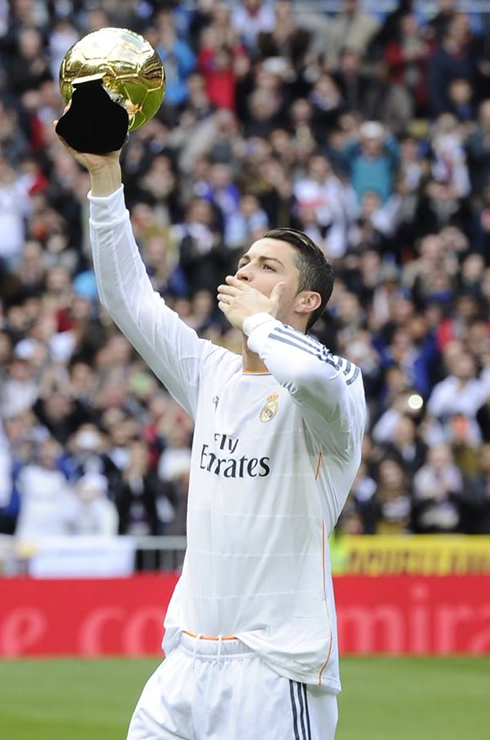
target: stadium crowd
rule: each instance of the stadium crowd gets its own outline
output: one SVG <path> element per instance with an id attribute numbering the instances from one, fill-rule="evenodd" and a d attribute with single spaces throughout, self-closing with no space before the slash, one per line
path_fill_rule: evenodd
<path id="1" fill-rule="evenodd" d="M 348 533 L 490 533 L 490 13 L 461 13 L 455 0 L 426 3 L 431 12 L 420 16 L 418 4 L 403 0 L 385 16 L 366 13 L 360 1 L 344 0 L 336 13 L 308 10 L 287 0 L 246 0 L 236 4 L 207 0 L 190 5 L 156 0 L 0 1 L 0 531 L 23 539 L 60 534 L 184 534 L 192 424 L 118 331 L 98 302 L 87 232 L 87 176 L 58 141 L 51 126 L 62 110 L 57 78 L 62 55 L 82 35 L 105 26 L 124 26 L 144 34 L 158 51 L 167 71 L 166 99 L 157 116 L 130 137 L 122 153 L 125 190 L 134 232 L 154 287 L 198 334 L 240 352 L 241 338 L 216 307 L 215 288 L 235 268 L 238 254 L 271 227 L 288 226 L 304 230 L 322 247 L 334 266 L 337 282 L 328 309 L 312 330 L 320 342 L 362 367 L 369 411 L 362 464 L 338 528 Z"/>

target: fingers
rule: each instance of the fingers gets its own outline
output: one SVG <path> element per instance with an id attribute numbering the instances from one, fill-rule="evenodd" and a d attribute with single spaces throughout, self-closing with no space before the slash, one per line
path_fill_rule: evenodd
<path id="1" fill-rule="evenodd" d="M 251 286 L 247 280 L 240 279 L 233 275 L 229 275 L 225 277 L 226 285 L 219 286 L 218 290 L 225 289 L 221 292 L 225 292 L 226 289 L 230 291 L 233 290 L 234 292 L 230 295 L 238 295 L 245 292 L 257 292 L 256 289 Z"/>
<path id="2" fill-rule="evenodd" d="M 241 283 L 242 281 L 237 280 L 236 283 L 238 284 L 232 284 L 226 285 L 222 284 L 218 286 L 217 300 L 222 302 L 226 304 L 230 303 L 231 299 L 237 297 L 242 294 L 243 290 Z M 229 276 L 225 279 L 228 281 L 231 276 Z"/>
<path id="3" fill-rule="evenodd" d="M 230 299 L 231 298 L 221 293 L 218 293 L 217 297 L 218 301 L 218 302 L 227 303 L 229 302 Z"/>
<path id="4" fill-rule="evenodd" d="M 270 298 L 273 302 L 277 304 L 278 303 L 285 288 L 285 283 L 281 282 L 275 285 L 271 293 Z"/>
<path id="5" fill-rule="evenodd" d="M 244 289 L 248 286 L 247 285 L 246 281 L 238 279 L 236 276 L 228 275 L 230 276 L 226 276 L 225 280 L 228 285 L 234 286 L 240 289 Z"/>
<path id="6" fill-rule="evenodd" d="M 229 304 L 228 304 L 223 301 L 219 301 L 218 303 L 218 307 L 222 312 L 226 317 L 230 308 Z"/>
<path id="7" fill-rule="evenodd" d="M 234 286 L 223 285 L 219 285 L 218 288 L 218 293 L 220 293 L 224 295 L 237 295 L 239 292 L 238 288 Z"/>

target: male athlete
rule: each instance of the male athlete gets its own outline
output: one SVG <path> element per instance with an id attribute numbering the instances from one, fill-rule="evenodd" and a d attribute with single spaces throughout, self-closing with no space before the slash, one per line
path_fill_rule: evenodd
<path id="1" fill-rule="evenodd" d="M 359 465 L 365 417 L 365 402 L 360 370 L 353 364 L 335 356 L 305 332 L 322 312 L 331 294 L 334 274 L 320 249 L 304 234 L 287 229 L 274 230 L 254 243 L 240 260 L 236 274 L 218 288 L 219 307 L 233 325 L 244 333 L 242 357 L 198 337 L 152 288 L 136 245 L 124 201 L 118 153 L 101 156 L 71 152 L 90 171 L 90 227 L 100 299 L 114 320 L 176 400 L 195 420 L 187 525 L 187 549 L 183 570 L 166 615 L 164 646 L 166 658 L 146 684 L 129 726 L 128 740 L 333 740 L 337 721 L 336 694 L 340 691 L 335 612 L 327 540 L 340 514 Z"/>

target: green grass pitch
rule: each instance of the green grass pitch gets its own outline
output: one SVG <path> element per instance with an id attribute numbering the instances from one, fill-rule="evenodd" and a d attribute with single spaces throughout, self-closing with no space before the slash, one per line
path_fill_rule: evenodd
<path id="1" fill-rule="evenodd" d="M 342 661 L 343 692 L 339 698 L 340 720 L 336 740 L 488 740 L 490 723 L 490 658 L 394 658 L 380 657 L 360 658 L 344 657 Z M 116 659 L 98 660 L 26 660 L 0 661 L 0 738 L 6 740 L 125 740 L 127 724 L 132 710 L 146 679 L 157 665 L 157 660 Z"/>

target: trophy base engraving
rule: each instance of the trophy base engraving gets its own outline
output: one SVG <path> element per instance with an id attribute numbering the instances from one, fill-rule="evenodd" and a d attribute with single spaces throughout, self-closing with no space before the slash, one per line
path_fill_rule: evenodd
<path id="1" fill-rule="evenodd" d="M 74 90 L 70 107 L 59 120 L 56 127 L 56 131 L 75 151 L 98 154 L 102 154 L 119 150 L 125 142 L 128 134 L 129 120 L 127 111 L 120 105 L 112 100 L 104 88 L 101 79 L 93 79 L 73 83 Z"/>

